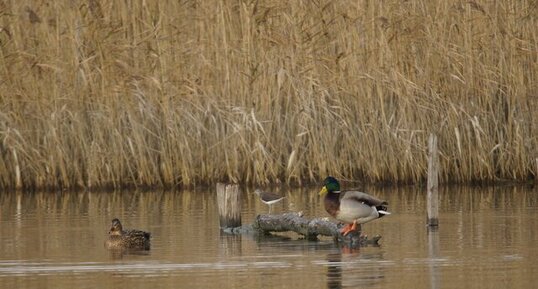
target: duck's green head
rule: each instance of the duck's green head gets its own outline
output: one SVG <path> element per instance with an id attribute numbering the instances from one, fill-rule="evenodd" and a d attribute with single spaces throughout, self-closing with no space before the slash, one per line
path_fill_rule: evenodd
<path id="1" fill-rule="evenodd" d="M 112 222 L 111 227 L 109 233 L 111 235 L 121 235 L 122 229 L 122 225 L 118 218 L 116 218 L 112 220 Z"/>
<path id="2" fill-rule="evenodd" d="M 326 195 L 327 193 L 336 191 L 340 191 L 340 185 L 339 183 L 334 177 L 330 176 L 324 180 L 322 189 L 320 190 L 319 195 L 322 196 Z"/>

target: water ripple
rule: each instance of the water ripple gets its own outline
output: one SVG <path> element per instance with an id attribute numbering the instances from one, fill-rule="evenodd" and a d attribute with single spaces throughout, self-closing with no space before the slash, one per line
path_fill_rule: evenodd
<path id="1" fill-rule="evenodd" d="M 56 263 L 22 262 L 6 261 L 0 263 L 0 276 L 37 274 L 46 275 L 69 273 L 109 272 L 139 272 L 147 273 L 166 272 L 188 270 L 220 270 L 258 268 L 284 268 L 291 267 L 293 264 L 286 262 L 230 262 L 208 263 L 140 263 L 118 264 L 96 263 L 91 262 L 85 263 Z"/>

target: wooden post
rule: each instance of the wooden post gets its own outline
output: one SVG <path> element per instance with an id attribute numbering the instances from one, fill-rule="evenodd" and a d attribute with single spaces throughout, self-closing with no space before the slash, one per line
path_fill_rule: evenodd
<path id="1" fill-rule="evenodd" d="M 14 149 L 12 150 L 15 166 L 15 186 L 16 190 L 18 190 L 22 189 L 22 185 L 21 174 L 19 163 L 16 150 Z"/>
<path id="2" fill-rule="evenodd" d="M 241 226 L 241 192 L 238 184 L 229 184 L 217 183 L 217 198 L 219 214 L 220 225 L 221 229 Z"/>
<path id="3" fill-rule="evenodd" d="M 538 183 L 538 158 L 536 158 L 535 161 L 536 166 L 536 170 L 534 178 L 534 182 L 537 183 Z"/>
<path id="4" fill-rule="evenodd" d="M 428 156 L 427 195 L 427 222 L 428 226 L 439 226 L 438 215 L 438 180 L 439 162 L 437 146 L 437 136 L 433 134 L 430 134 L 428 142 L 428 148 L 429 152 Z"/>

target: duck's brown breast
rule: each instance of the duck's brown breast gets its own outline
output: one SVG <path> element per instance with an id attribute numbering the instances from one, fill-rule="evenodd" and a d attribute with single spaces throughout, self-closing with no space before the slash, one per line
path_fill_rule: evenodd
<path id="1" fill-rule="evenodd" d="M 339 194 L 328 192 L 324 199 L 324 205 L 326 210 L 332 217 L 336 217 L 338 213 L 340 205 Z"/>

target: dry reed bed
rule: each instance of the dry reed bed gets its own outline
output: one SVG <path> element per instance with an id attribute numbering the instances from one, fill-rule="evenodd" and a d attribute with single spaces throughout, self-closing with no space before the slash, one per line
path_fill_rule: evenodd
<path id="1" fill-rule="evenodd" d="M 328 174 L 367 181 L 421 182 L 425 175 L 427 134 L 439 134 L 442 182 L 521 180 L 536 177 L 538 170 L 538 81 L 538 10 L 536 1 L 322 1 L 106 1 L 102 0 L 41 2 L 0 0 L 0 185 L 3 189 L 44 187 L 169 186 L 229 181 L 253 183 L 318 181 Z"/>

